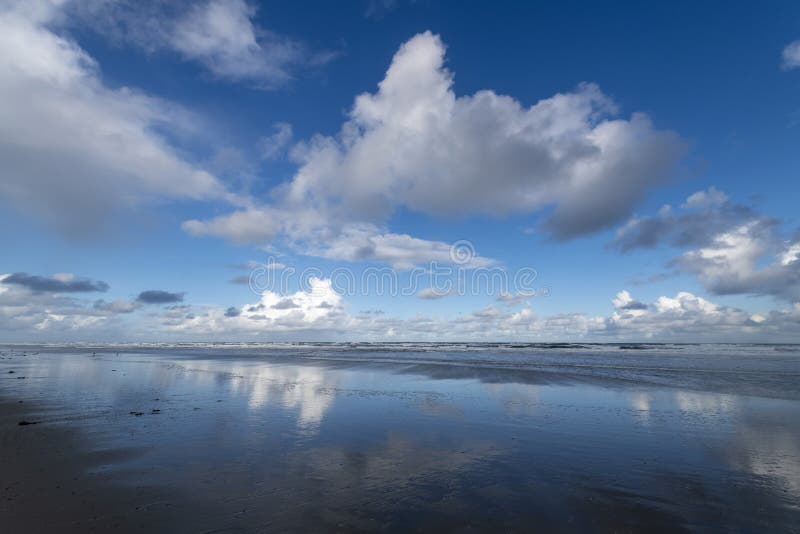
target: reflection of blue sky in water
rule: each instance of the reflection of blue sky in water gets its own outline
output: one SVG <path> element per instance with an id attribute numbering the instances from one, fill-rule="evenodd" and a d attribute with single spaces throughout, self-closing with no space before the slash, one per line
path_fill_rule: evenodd
<path id="1" fill-rule="evenodd" d="M 796 506 L 800 506 L 800 435 L 797 425 L 800 421 L 796 403 L 773 399 L 762 399 L 724 394 L 688 391 L 639 392 L 630 393 L 630 402 L 636 417 L 643 425 L 651 425 L 651 412 L 658 412 L 654 417 L 664 418 L 668 416 L 681 418 L 683 427 L 697 424 L 718 426 L 717 430 L 727 441 L 719 443 L 720 436 L 711 435 L 702 437 L 734 469 L 772 480 L 774 484 L 782 488 L 794 502 Z"/>

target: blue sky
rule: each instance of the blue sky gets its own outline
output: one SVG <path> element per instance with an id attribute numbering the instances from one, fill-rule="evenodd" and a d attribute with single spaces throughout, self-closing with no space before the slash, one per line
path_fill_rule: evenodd
<path id="1" fill-rule="evenodd" d="M 185 2 L 55 1 L 11 2 L 1 8 L 0 143 L 0 237 L 5 245 L 0 270 L 0 341 L 183 339 L 273 339 L 794 340 L 800 318 L 800 244 L 796 214 L 800 126 L 800 5 L 775 1 L 768 9 L 732 2 L 590 5 L 581 2 L 506 4 L 436 2 L 261 3 L 238 0 Z M 510 282 L 502 288 L 430 288 L 430 269 L 446 268 L 471 281 L 487 273 Z M 400 286 L 418 283 L 401 296 L 369 289 L 360 282 L 370 272 L 390 270 Z M 289 281 L 284 287 L 250 286 L 267 261 Z M 532 287 L 522 288 L 512 281 L 524 269 L 537 271 Z M 331 273 L 346 271 L 360 284 L 346 291 Z M 454 242 L 466 246 L 467 259 L 451 254 Z M 156 289 L 165 299 L 147 300 Z"/>

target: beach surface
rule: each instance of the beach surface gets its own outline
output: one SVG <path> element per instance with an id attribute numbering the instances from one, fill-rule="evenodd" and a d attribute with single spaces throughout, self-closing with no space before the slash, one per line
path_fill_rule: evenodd
<path id="1" fill-rule="evenodd" d="M 552 530 L 598 532 L 693 531 L 798 532 L 800 528 L 800 347 L 779 345 L 243 344 L 0 346 L 0 523 L 4 532 L 59 532 L 510 531 Z"/>

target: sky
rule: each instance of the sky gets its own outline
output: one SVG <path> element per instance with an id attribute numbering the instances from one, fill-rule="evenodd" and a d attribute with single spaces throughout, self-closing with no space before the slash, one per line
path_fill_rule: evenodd
<path id="1" fill-rule="evenodd" d="M 800 342 L 800 239 L 796 208 L 800 195 L 800 3 L 694 2 L 649 3 L 380 1 L 322 2 L 63 0 L 5 0 L 0 12 L 0 342 L 145 341 L 541 341 Z"/>

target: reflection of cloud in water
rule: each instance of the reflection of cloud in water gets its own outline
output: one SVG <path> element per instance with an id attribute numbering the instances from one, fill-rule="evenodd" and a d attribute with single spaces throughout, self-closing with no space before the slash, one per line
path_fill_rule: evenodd
<path id="1" fill-rule="evenodd" d="M 325 482 L 325 493 L 332 501 L 341 498 L 347 499 L 346 492 L 366 489 L 371 490 L 392 488 L 396 491 L 407 490 L 410 498 L 419 498 L 418 492 L 427 480 L 438 485 L 443 480 L 453 479 L 459 473 L 501 453 L 494 442 L 458 439 L 451 443 L 423 444 L 395 434 L 389 434 L 385 443 L 381 446 L 359 451 L 342 448 L 319 448 L 302 455 L 303 462 L 312 473 L 314 478 Z"/>
<path id="2" fill-rule="evenodd" d="M 800 506 L 800 437 L 797 417 L 788 423 L 784 421 L 778 422 L 765 419 L 759 420 L 751 416 L 744 419 L 738 428 L 733 448 L 728 454 L 730 463 L 737 469 L 749 472 L 756 476 L 765 477 L 773 480 L 779 488 L 785 491 L 793 502 L 793 506 Z"/>
<path id="3" fill-rule="evenodd" d="M 290 366 L 292 367 L 261 365 L 259 366 L 235 366 L 230 369 L 231 373 L 240 379 L 235 380 L 232 387 L 235 394 L 247 396 L 249 410 L 255 411 L 272 403 L 280 404 L 283 408 L 297 411 L 297 426 L 305 429 L 315 429 L 321 422 L 325 414 L 334 401 L 334 394 L 331 390 L 336 387 L 337 381 L 333 373 L 326 373 L 324 369 L 310 367 Z"/>
<path id="4" fill-rule="evenodd" d="M 263 367 L 258 369 L 254 377 L 247 377 L 251 384 L 249 395 L 249 406 L 251 410 L 255 410 L 267 404 L 272 400 L 279 402 L 284 408 L 298 411 L 297 422 L 298 426 L 304 428 L 313 428 L 319 425 L 323 418 L 325 413 L 332 404 L 334 396 L 329 390 L 335 385 L 329 373 L 317 368 L 293 367 Z"/>
<path id="5" fill-rule="evenodd" d="M 706 392 L 688 391 L 684 390 L 675 392 L 663 391 L 637 391 L 627 394 L 627 401 L 634 418 L 647 427 L 654 423 L 656 417 L 660 420 L 665 416 L 678 414 L 684 417 L 690 418 L 697 423 L 712 423 L 719 424 L 723 415 L 726 420 L 735 415 L 737 408 L 736 398 L 731 395 Z"/>
<path id="6" fill-rule="evenodd" d="M 299 408 L 298 424 L 304 427 L 317 426 L 321 421 L 325 413 L 332 404 L 334 396 L 329 390 L 334 384 L 325 380 L 326 373 L 318 369 L 300 369 L 295 383 L 284 390 L 282 397 L 283 405 L 290 408 Z"/>
<path id="7" fill-rule="evenodd" d="M 538 410 L 540 401 L 539 388 L 535 385 L 520 383 L 482 383 L 481 385 L 486 392 L 492 397 L 502 402 L 507 415 L 512 416 L 526 416 L 534 415 Z"/>
<path id="8" fill-rule="evenodd" d="M 631 396 L 631 404 L 634 409 L 645 412 L 649 412 L 650 408 L 650 396 L 645 393 L 637 393 Z"/>
<path id="9" fill-rule="evenodd" d="M 463 417 L 464 414 L 463 409 L 433 396 L 427 395 L 416 403 L 420 411 L 424 414 L 433 416 Z"/>
<path id="10" fill-rule="evenodd" d="M 721 414 L 733 412 L 736 408 L 736 399 L 732 395 L 703 392 L 680 391 L 675 394 L 675 399 L 679 408 L 683 412 L 693 414 Z"/>
<path id="11" fill-rule="evenodd" d="M 635 412 L 635 416 L 640 419 L 642 423 L 646 424 L 650 422 L 650 412 L 651 398 L 648 393 L 640 392 L 630 395 L 630 403 L 632 408 Z"/>

